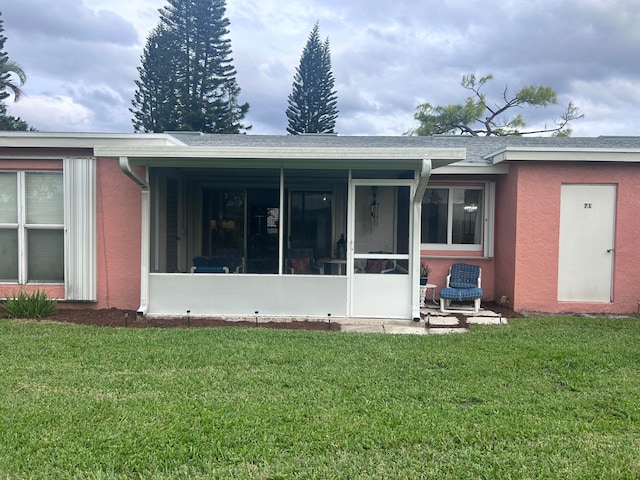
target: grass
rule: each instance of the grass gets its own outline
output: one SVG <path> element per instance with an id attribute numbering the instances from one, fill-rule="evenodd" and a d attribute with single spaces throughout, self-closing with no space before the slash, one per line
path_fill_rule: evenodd
<path id="1" fill-rule="evenodd" d="M 469 334 L 405 336 L 240 328 L 196 329 L 123 329 L 5 320 L 0 325 L 0 479 L 46 478 L 67 479 L 191 478 L 250 479 L 423 479 L 594 478 L 627 479 L 640 478 L 640 322 L 636 320 L 571 318 L 513 319 L 508 326 L 475 326 Z"/>

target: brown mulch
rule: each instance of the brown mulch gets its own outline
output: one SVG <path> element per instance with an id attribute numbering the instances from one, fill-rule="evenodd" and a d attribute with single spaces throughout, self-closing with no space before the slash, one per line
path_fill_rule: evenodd
<path id="1" fill-rule="evenodd" d="M 143 328 L 150 327 L 173 328 L 186 328 L 195 327 L 204 328 L 236 326 L 278 329 L 323 330 L 340 331 L 340 323 L 332 321 L 309 321 L 305 320 L 281 322 L 261 321 L 259 317 L 257 321 L 234 321 L 217 318 L 195 318 L 191 317 L 151 318 L 137 316 L 136 311 L 116 309 L 117 308 L 105 309 L 73 308 L 59 306 L 56 313 L 46 318 L 47 321 L 61 322 L 108 327 L 122 327 Z M 483 308 L 490 309 L 508 319 L 522 317 L 520 314 L 491 302 L 483 302 Z M 466 316 L 458 314 L 461 326 L 466 325 Z M 2 310 L 0 306 L 0 317 L 4 317 Z"/>
<path id="2" fill-rule="evenodd" d="M 482 302 L 482 308 L 492 311 L 499 314 L 504 318 L 508 319 L 515 318 L 523 318 L 523 315 L 508 308 L 502 307 L 496 302 Z"/>
<path id="3" fill-rule="evenodd" d="M 291 321 L 283 322 L 261 321 L 239 321 L 224 320 L 219 318 L 199 318 L 188 317 L 152 318 L 137 316 L 136 311 L 128 310 L 122 310 L 114 308 L 108 309 L 87 309 L 59 307 L 55 314 L 46 318 L 50 321 L 63 322 L 87 325 L 113 327 L 123 327 L 142 328 L 151 327 L 174 328 L 188 328 L 193 327 L 203 328 L 236 326 L 278 329 L 321 330 L 328 330 L 335 331 L 340 330 L 340 324 L 335 322 L 309 321 Z"/>

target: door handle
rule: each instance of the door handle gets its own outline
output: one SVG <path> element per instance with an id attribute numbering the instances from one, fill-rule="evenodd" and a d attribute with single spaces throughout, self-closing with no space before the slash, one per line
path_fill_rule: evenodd
<path id="1" fill-rule="evenodd" d="M 609 253 L 611 253 L 614 251 L 612 250 L 614 249 L 610 248 L 606 250 L 608 254 Z"/>

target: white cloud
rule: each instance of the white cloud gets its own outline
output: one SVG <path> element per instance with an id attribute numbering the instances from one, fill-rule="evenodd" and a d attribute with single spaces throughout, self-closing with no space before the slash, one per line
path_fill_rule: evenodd
<path id="1" fill-rule="evenodd" d="M 19 102 L 8 105 L 9 114 L 22 118 L 31 126 L 40 131 L 94 131 L 95 114 L 83 105 L 76 103 L 74 99 L 68 96 L 37 96 L 26 96 Z"/>

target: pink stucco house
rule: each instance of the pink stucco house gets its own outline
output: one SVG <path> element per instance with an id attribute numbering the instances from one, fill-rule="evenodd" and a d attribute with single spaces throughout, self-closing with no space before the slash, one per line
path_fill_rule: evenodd
<path id="1" fill-rule="evenodd" d="M 549 138 L 387 137 L 208 135 L 196 133 L 138 134 L 97 134 L 1 132 L 0 137 L 0 299 L 22 290 L 41 289 L 61 301 L 60 307 L 135 309 L 141 315 L 267 316 L 350 319 L 380 317 L 412 320 L 419 317 L 419 266 L 422 261 L 431 267 L 430 283 L 443 287 L 450 264 L 462 262 L 482 267 L 483 302 L 507 298 L 516 311 L 623 313 L 638 312 L 640 297 L 640 137 Z"/>

